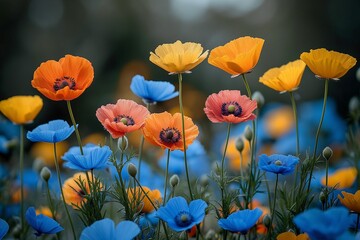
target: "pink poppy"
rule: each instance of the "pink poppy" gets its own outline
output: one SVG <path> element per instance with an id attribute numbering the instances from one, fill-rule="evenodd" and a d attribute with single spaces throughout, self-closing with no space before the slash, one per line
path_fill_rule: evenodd
<path id="1" fill-rule="evenodd" d="M 144 121 L 149 112 L 146 107 L 142 106 L 131 100 L 119 99 L 116 104 L 108 104 L 97 109 L 96 116 L 106 130 L 110 133 L 113 138 L 118 138 L 124 136 L 126 133 L 136 131 L 144 126 Z"/>
<path id="2" fill-rule="evenodd" d="M 211 122 L 216 123 L 226 122 L 233 123 L 238 123 L 246 121 L 256 119 L 256 115 L 252 112 L 257 108 L 257 104 L 255 100 L 251 100 L 246 96 L 241 94 L 239 90 L 224 90 L 217 93 L 212 94 L 206 99 L 204 111 L 207 116 Z"/>

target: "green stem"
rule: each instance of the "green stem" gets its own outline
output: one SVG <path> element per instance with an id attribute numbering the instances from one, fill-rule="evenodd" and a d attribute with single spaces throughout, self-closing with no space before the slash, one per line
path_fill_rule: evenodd
<path id="1" fill-rule="evenodd" d="M 256 133 L 257 135 L 256 128 L 256 121 L 252 119 L 252 123 L 253 137 L 251 141 L 251 149 L 250 168 L 250 172 L 248 188 L 248 193 L 246 197 L 246 205 L 247 207 L 250 202 L 250 206 L 252 204 L 251 202 L 250 195 L 252 195 L 253 189 L 254 187 L 253 180 L 255 180 L 254 174 L 255 170 L 254 171 L 255 165 L 255 159 L 256 139 Z M 246 78 L 245 74 L 242 74 L 242 76 L 247 92 L 249 98 L 252 99 L 252 93 L 250 87 Z"/>
<path id="2" fill-rule="evenodd" d="M 62 183 L 60 175 L 60 171 L 58 162 L 57 158 L 56 143 L 54 143 L 54 154 L 55 166 L 56 168 L 58 181 L 62 197 L 63 203 L 68 219 L 70 223 L 73 235 L 73 239 L 75 240 L 76 239 L 76 235 L 72 220 L 69 212 L 67 206 L 64 195 L 62 187 Z"/>
<path id="3" fill-rule="evenodd" d="M 178 74 L 179 84 L 179 105 L 181 114 L 182 124 L 182 138 L 183 142 L 184 160 L 186 176 L 189 192 L 191 200 L 194 200 L 194 196 L 193 196 L 191 188 L 191 184 L 189 176 L 188 166 L 187 159 L 186 151 L 187 147 L 186 145 L 185 126 L 184 113 L 182 99 L 182 91 L 183 93 L 182 86 L 182 74 L 180 73 Z"/>
<path id="4" fill-rule="evenodd" d="M 168 172 L 169 164 L 170 156 L 170 152 L 171 152 L 169 148 L 167 151 L 166 171 L 165 174 L 165 179 L 164 194 L 164 200 L 163 205 L 165 205 L 167 201 L 166 199 L 167 195 L 168 181 Z"/>
<path id="5" fill-rule="evenodd" d="M 313 170 L 315 166 L 316 158 L 316 154 L 318 143 L 318 141 L 325 113 L 326 107 L 327 98 L 328 94 L 328 85 L 329 79 L 325 79 L 324 96 L 323 103 L 322 112 L 316 135 L 315 142 L 314 150 L 312 158 L 312 165 L 310 171 L 310 176 L 309 176 L 307 192 L 308 194 L 310 191 L 310 186 L 312 179 Z"/>
<path id="6" fill-rule="evenodd" d="M 141 135 L 139 150 L 138 159 L 138 179 L 140 183 L 141 174 L 140 176 L 141 171 L 142 155 L 143 148 L 144 142 L 144 135 Z M 150 105 L 149 103 L 148 103 L 146 103 L 146 106 L 149 111 Z"/>
<path id="7" fill-rule="evenodd" d="M 296 155 L 299 156 L 300 152 L 299 137 L 298 122 L 297 113 L 297 109 L 295 100 L 294 95 L 292 91 L 289 92 L 292 105 L 294 117 L 296 130 Z"/>
<path id="8" fill-rule="evenodd" d="M 269 229 L 268 236 L 269 240 L 271 238 L 271 234 L 273 230 L 273 222 L 275 213 L 276 203 L 277 194 L 278 178 L 278 174 L 276 174 L 276 178 L 274 194 L 274 200 L 273 205 L 271 211 L 271 217 Z"/>
<path id="9" fill-rule="evenodd" d="M 24 226 L 25 228 L 24 221 L 24 189 L 23 185 L 24 179 L 23 180 L 24 162 L 24 127 L 21 123 L 20 128 L 20 154 L 19 158 L 20 162 L 20 187 L 21 205 L 21 228 L 21 232 L 24 233 Z"/>
<path id="10" fill-rule="evenodd" d="M 67 106 L 68 110 L 71 120 L 72 124 L 74 127 L 76 135 L 77 141 L 79 145 L 81 154 L 83 155 L 83 152 L 81 138 L 79 132 L 74 116 L 71 105 L 71 103 L 68 99 L 67 101 Z"/>
<path id="11" fill-rule="evenodd" d="M 125 149 L 121 149 L 120 154 L 120 169 L 118 165 L 117 166 L 116 157 L 114 161 L 115 165 L 116 164 L 115 168 L 116 167 L 118 174 L 120 183 L 123 196 L 124 196 L 125 206 L 124 206 L 127 220 L 134 220 L 130 217 L 129 212 L 129 201 L 127 193 L 125 188 L 126 188 L 121 174 L 124 163 L 123 164 L 124 159 L 124 155 Z M 122 136 L 122 144 L 126 143 L 125 142 L 125 138 L 126 137 Z"/>
<path id="12" fill-rule="evenodd" d="M 56 222 L 56 218 L 55 211 L 52 199 L 50 192 L 48 181 L 45 181 L 46 185 L 47 192 L 47 196 L 49 204 L 49 207 L 53 218 Z M 60 232 L 56 233 L 56 239 L 60 239 L 60 233 L 58 233 Z"/>

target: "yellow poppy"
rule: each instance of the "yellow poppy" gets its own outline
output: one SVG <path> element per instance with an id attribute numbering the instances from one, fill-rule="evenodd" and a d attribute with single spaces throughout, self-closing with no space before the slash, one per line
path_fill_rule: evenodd
<path id="1" fill-rule="evenodd" d="M 55 166 L 54 157 L 54 145 L 53 143 L 41 142 L 37 142 L 33 144 L 31 148 L 30 153 L 35 159 L 40 159 L 45 165 L 49 167 L 53 167 Z M 69 148 L 69 143 L 65 141 L 60 142 L 56 143 L 57 157 L 61 165 L 62 161 L 61 158 Z"/>
<path id="2" fill-rule="evenodd" d="M 328 185 L 329 187 L 333 187 L 337 186 L 337 189 L 342 189 L 351 187 L 356 179 L 357 173 L 357 169 L 353 167 L 348 167 L 350 168 L 345 168 L 337 170 L 333 174 L 328 176 Z M 326 185 L 326 179 L 324 176 L 321 180 L 322 185 Z"/>
<path id="3" fill-rule="evenodd" d="M 51 211 L 49 207 L 42 206 L 36 209 L 36 215 L 42 214 L 46 216 L 51 218 L 53 217 Z"/>
<path id="4" fill-rule="evenodd" d="M 303 60 L 313 73 L 320 78 L 337 80 L 343 76 L 356 64 L 357 60 L 351 56 L 347 54 L 340 53 L 335 51 L 330 51 L 324 48 L 319 48 L 321 49 L 310 50 L 310 52 L 305 52 L 300 55 L 301 60 Z"/>
<path id="5" fill-rule="evenodd" d="M 14 96 L 9 98 L 5 100 L 0 101 L 0 111 L 11 121 L 16 124 L 20 124 L 31 123 L 39 113 L 43 106 L 43 100 L 39 96 L 35 95 L 36 96 Z"/>
<path id="6" fill-rule="evenodd" d="M 344 196 L 341 196 L 339 193 L 338 198 L 343 205 L 349 209 L 359 214 L 360 214 L 360 190 L 359 190 L 354 194 L 353 194 L 343 191 L 340 193 Z"/>
<path id="7" fill-rule="evenodd" d="M 305 70 L 306 64 L 301 60 L 298 60 L 291 62 L 278 68 L 273 68 L 269 70 L 261 77 L 260 77 L 259 81 L 265 85 L 277 91 L 281 92 L 290 92 L 296 90 L 300 84 L 304 70 Z"/>
<path id="8" fill-rule="evenodd" d="M 285 106 L 283 106 L 275 109 L 269 112 L 264 116 L 265 130 L 272 138 L 278 138 L 289 132 L 294 126 L 294 116 L 291 107 Z"/>
<path id="9" fill-rule="evenodd" d="M 262 49 L 264 43 L 264 39 L 245 36 L 247 37 L 241 37 L 237 39 L 231 41 L 223 46 L 215 47 L 210 53 L 208 60 L 210 64 L 221 69 L 230 74 L 234 77 L 251 71 L 255 67 L 258 62 Z"/>
<path id="10" fill-rule="evenodd" d="M 296 233 L 290 232 L 286 232 L 279 234 L 276 239 L 279 240 L 308 240 L 310 239 L 308 235 L 306 233 L 297 235 L 294 234 Z"/>
<path id="11" fill-rule="evenodd" d="M 155 49 L 155 53 L 151 52 L 149 59 L 151 62 L 169 72 L 169 74 L 182 73 L 187 73 L 189 72 L 206 58 L 208 54 L 208 50 L 204 52 L 201 44 L 191 42 L 187 42 L 183 43 L 179 40 L 174 43 L 168 44 L 164 44 L 160 45 Z"/>

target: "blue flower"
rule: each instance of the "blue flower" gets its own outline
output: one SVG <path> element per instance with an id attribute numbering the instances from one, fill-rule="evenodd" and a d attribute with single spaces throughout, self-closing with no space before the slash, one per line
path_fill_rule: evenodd
<path id="1" fill-rule="evenodd" d="M 191 174 L 197 177 L 210 172 L 210 168 L 209 163 L 210 162 L 205 149 L 199 141 L 195 140 L 192 144 L 188 146 L 187 153 L 188 168 Z M 176 174 L 181 175 L 185 174 L 184 156 L 184 152 L 180 150 L 175 150 L 171 152 L 169 163 L 169 174 Z M 166 169 L 167 153 L 164 153 L 159 162 L 160 168 Z"/>
<path id="2" fill-rule="evenodd" d="M 165 207 L 160 207 L 157 211 L 155 215 L 167 223 L 170 228 L 178 232 L 190 229 L 195 225 L 200 223 L 204 219 L 205 215 L 205 210 L 207 206 L 206 202 L 200 199 L 195 200 L 191 201 L 189 206 L 186 201 L 183 197 L 175 197 L 171 199 L 167 203 Z"/>
<path id="3" fill-rule="evenodd" d="M 104 169 L 110 165 L 109 159 L 112 153 L 112 152 L 108 146 L 101 147 L 96 145 L 88 144 L 83 147 L 83 154 L 81 154 L 79 147 L 72 147 L 61 157 L 65 161 L 64 166 L 75 170 L 86 171 L 94 169 Z"/>
<path id="4" fill-rule="evenodd" d="M 351 219 L 349 215 L 349 211 L 343 207 L 334 207 L 324 211 L 315 208 L 307 210 L 301 213 L 294 217 L 293 221 L 296 225 L 302 232 L 306 232 L 312 240 L 325 240 L 336 239 L 346 232 L 349 227 L 351 223 Z"/>
<path id="5" fill-rule="evenodd" d="M 262 210 L 258 208 L 253 209 L 255 210 L 251 210 L 247 209 L 238 211 L 231 214 L 225 219 L 223 218 L 218 220 L 218 223 L 220 227 L 226 230 L 233 232 L 239 232 L 242 234 L 246 234 L 249 229 L 254 226 L 262 214 Z"/>
<path id="6" fill-rule="evenodd" d="M 85 228 L 81 233 L 80 240 L 96 240 L 100 239 L 113 240 L 130 240 L 136 237 L 140 233 L 140 229 L 137 224 L 131 221 L 122 221 L 115 227 L 114 221 L 108 218 L 104 218 L 106 219 L 99 220 L 95 222 L 90 226 Z"/>
<path id="7" fill-rule="evenodd" d="M 9 229 L 9 225 L 8 224 L 5 220 L 1 219 L 0 220 L 0 239 L 4 239 L 3 238 L 7 233 Z"/>
<path id="8" fill-rule="evenodd" d="M 143 76 L 139 75 L 137 75 L 132 78 L 132 82 L 131 83 L 130 88 L 134 94 L 141 98 L 142 98 L 145 103 L 154 103 L 168 100 L 173 98 L 179 95 L 178 91 L 174 92 L 175 88 L 176 87 L 172 84 L 168 82 L 160 81 L 153 81 L 145 80 Z"/>
<path id="9" fill-rule="evenodd" d="M 141 232 L 140 235 L 141 239 L 152 239 L 154 238 L 156 226 L 158 225 L 159 220 L 156 216 L 156 211 L 153 211 L 153 212 L 146 214 L 140 216 L 139 221 L 139 227 L 141 228 Z"/>
<path id="10" fill-rule="evenodd" d="M 299 161 L 299 158 L 296 157 L 291 155 L 285 156 L 286 155 L 275 154 L 268 156 L 264 154 L 263 154 L 259 156 L 259 160 L 258 165 L 261 170 L 268 172 L 285 175 L 293 172 L 295 168 Z"/>
<path id="11" fill-rule="evenodd" d="M 36 232 L 34 233 L 37 237 L 43 234 L 54 234 L 56 233 L 64 230 L 57 221 L 42 214 L 36 215 L 35 208 L 33 207 L 29 207 L 26 212 L 26 216 L 25 216 L 28 223 Z"/>
<path id="12" fill-rule="evenodd" d="M 27 138 L 31 141 L 36 142 L 41 142 L 56 143 L 64 140 L 68 138 L 74 131 L 74 126 L 70 127 L 68 123 L 66 121 L 62 120 L 53 120 L 46 124 L 44 124 L 40 125 L 31 131 L 30 130 L 27 134 Z"/>

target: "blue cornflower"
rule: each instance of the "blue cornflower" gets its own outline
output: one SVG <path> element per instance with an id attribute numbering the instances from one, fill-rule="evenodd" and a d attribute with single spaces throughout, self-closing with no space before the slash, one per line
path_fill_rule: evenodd
<path id="1" fill-rule="evenodd" d="M 7 233 L 9 229 L 9 225 L 8 224 L 5 220 L 1 219 L 0 220 L 0 239 L 4 239 L 3 238 Z"/>
<path id="2" fill-rule="evenodd" d="M 256 208 L 252 210 L 247 209 L 238 211 L 231 214 L 225 219 L 223 218 L 218 220 L 218 222 L 219 226 L 225 230 L 227 230 L 233 232 L 239 232 L 242 234 L 246 234 L 249 229 L 254 226 L 262 214 L 262 210 L 258 208 Z"/>
<path id="3" fill-rule="evenodd" d="M 37 236 L 39 236 L 43 234 L 54 234 L 56 233 L 64 230 L 57 221 L 42 214 L 36 215 L 35 208 L 33 207 L 29 207 L 26 212 L 26 219 L 29 225 L 37 232 L 33 233 Z"/>
<path id="4" fill-rule="evenodd" d="M 60 142 L 68 138 L 74 131 L 74 126 L 70 127 L 68 123 L 66 121 L 62 120 L 53 120 L 46 124 L 44 124 L 40 125 L 31 131 L 27 132 L 27 137 L 30 141 L 35 142 L 42 142 L 55 143 Z"/>
<path id="5" fill-rule="evenodd" d="M 96 169 L 104 169 L 110 165 L 109 159 L 112 153 L 112 152 L 108 146 L 99 147 L 98 145 L 88 144 L 83 147 L 83 154 L 81 154 L 79 147 L 72 147 L 61 157 L 65 161 L 64 166 L 75 170 L 86 171 Z"/>
<path id="6" fill-rule="evenodd" d="M 140 233 L 140 229 L 137 224 L 131 221 L 122 221 L 115 227 L 114 221 L 108 218 L 104 218 L 106 219 L 99 220 L 95 222 L 90 226 L 85 228 L 81 233 L 80 240 L 96 240 L 100 239 L 113 240 L 130 240 L 136 237 Z"/>
<path id="7" fill-rule="evenodd" d="M 296 157 L 291 155 L 285 156 L 286 155 L 275 154 L 268 156 L 264 154 L 263 154 L 259 156 L 259 160 L 258 165 L 261 170 L 268 172 L 285 175 L 293 172 L 295 168 L 299 161 L 299 158 Z"/>
<path id="8" fill-rule="evenodd" d="M 156 102 L 159 102 L 168 100 L 173 98 L 179 95 L 178 91 L 174 92 L 175 88 L 176 87 L 172 84 L 168 82 L 160 81 L 155 81 L 145 80 L 143 76 L 139 75 L 135 75 L 132 79 L 131 83 L 130 88 L 134 94 L 141 98 L 145 103 L 152 104 L 156 104 Z"/>
<path id="9" fill-rule="evenodd" d="M 167 202 L 166 206 L 160 207 L 157 211 L 155 215 L 167 223 L 170 228 L 178 232 L 190 229 L 195 225 L 200 223 L 204 219 L 205 215 L 205 210 L 207 206 L 206 202 L 200 199 L 195 200 L 191 201 L 189 206 L 186 201 L 183 197 L 174 197 Z"/>
<path id="10" fill-rule="evenodd" d="M 343 207 L 334 207 L 324 211 L 317 209 L 310 209 L 303 212 L 294 217 L 293 221 L 296 225 L 302 232 L 306 232 L 312 240 L 324 240 L 337 239 L 345 233 L 348 229 L 351 224 L 351 219 L 349 215 L 349 211 Z"/>

